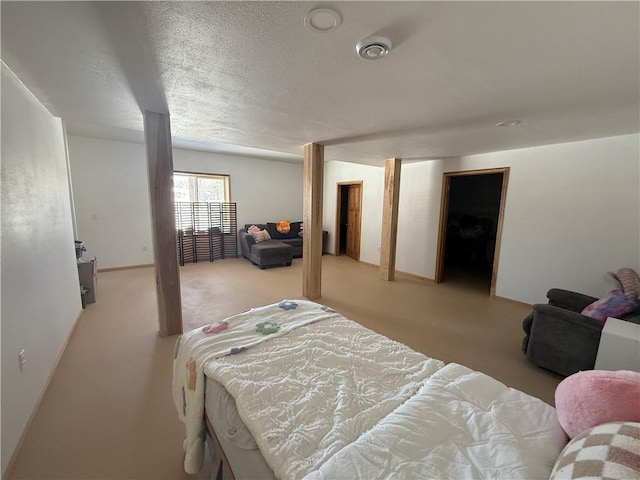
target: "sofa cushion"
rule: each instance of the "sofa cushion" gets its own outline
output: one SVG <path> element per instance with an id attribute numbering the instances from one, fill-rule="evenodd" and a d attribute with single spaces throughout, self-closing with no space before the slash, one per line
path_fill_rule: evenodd
<path id="1" fill-rule="evenodd" d="M 287 220 L 283 220 L 276 223 L 276 230 L 280 233 L 284 235 L 288 234 L 290 230 L 290 226 L 291 222 Z"/>
<path id="2" fill-rule="evenodd" d="M 626 370 L 613 371 L 599 370 L 589 370 L 576 373 L 562 380 L 557 387 L 555 393 L 555 402 L 558 421 L 570 439 L 590 428 L 603 423 L 618 421 L 627 421 L 640 422 L 640 373 Z"/>
<path id="3" fill-rule="evenodd" d="M 279 222 L 276 223 L 272 222 L 267 222 L 267 228 L 270 234 L 273 239 L 286 239 L 297 238 L 300 230 L 300 224 L 303 222 L 290 222 L 288 231 L 284 231 L 280 232 L 277 227 Z"/>
<path id="4" fill-rule="evenodd" d="M 251 254 L 252 258 L 260 267 L 281 264 L 287 264 L 291 263 L 293 254 L 293 248 L 285 243 L 277 240 L 268 240 L 252 246 L 251 249 Z"/>
<path id="5" fill-rule="evenodd" d="M 251 225 L 250 227 L 246 229 L 246 232 L 250 234 L 252 234 L 260 231 L 263 229 L 261 229 L 255 225 Z"/>
<path id="6" fill-rule="evenodd" d="M 638 305 L 620 290 L 612 290 L 607 296 L 589 305 L 582 310 L 582 314 L 603 322 L 609 317 L 613 317 L 618 318 L 622 315 L 633 311 Z"/>
<path id="7" fill-rule="evenodd" d="M 259 243 L 267 240 L 271 240 L 270 233 L 266 230 L 259 230 L 259 231 L 251 233 L 252 237 L 254 238 L 256 243 Z"/>
<path id="8" fill-rule="evenodd" d="M 302 247 L 303 245 L 303 239 L 299 237 L 295 237 L 297 238 L 291 238 L 279 240 L 293 247 Z"/>
<path id="9" fill-rule="evenodd" d="M 298 222 L 291 222 L 290 231 L 291 238 L 301 237 L 299 235 L 302 230 L 302 223 L 304 223 L 300 221 Z"/>
<path id="10" fill-rule="evenodd" d="M 551 473 L 550 480 L 588 478 L 626 479 L 639 478 L 640 474 L 640 456 L 639 452 L 640 440 L 640 423 L 630 422 L 612 422 L 596 426 L 582 433 L 569 442 L 558 457 Z"/>
<path id="11" fill-rule="evenodd" d="M 256 226 L 260 229 L 263 230 L 267 229 L 267 225 L 265 224 L 253 223 L 249 223 L 251 224 L 245 224 L 244 228 L 247 232 L 251 226 Z"/>

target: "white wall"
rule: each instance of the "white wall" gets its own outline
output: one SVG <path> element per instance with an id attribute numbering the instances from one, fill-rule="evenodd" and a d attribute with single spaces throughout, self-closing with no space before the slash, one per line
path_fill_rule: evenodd
<path id="1" fill-rule="evenodd" d="M 276 222 L 281 220 L 302 221 L 303 186 L 302 182 L 303 168 L 302 162 L 298 164 L 241 157 L 228 156 L 191 150 L 174 149 L 174 170 L 230 175 L 231 200 L 237 203 L 239 228 L 243 228 L 245 223 L 257 223 Z"/>
<path id="2" fill-rule="evenodd" d="M 145 146 L 141 144 L 87 138 L 68 135 L 69 156 L 74 196 L 78 240 L 84 241 L 87 251 L 82 258 L 97 257 L 98 268 L 153 264 L 153 244 L 152 240 Z"/>
<path id="3" fill-rule="evenodd" d="M 396 270 L 414 274 L 429 278 L 434 278 L 437 247 L 443 172 L 457 169 L 458 159 L 450 159 L 446 161 L 434 161 L 403 164 L 401 168 L 400 196 L 399 203 L 397 244 L 396 253 Z"/>
<path id="4" fill-rule="evenodd" d="M 640 203 L 638 199 L 639 181 L 640 136 L 636 134 L 473 156 L 461 159 L 461 169 L 488 168 L 502 166 L 511 166 L 508 188 L 496 291 L 497 295 L 530 303 L 545 301 L 545 292 L 552 287 L 561 287 L 601 297 L 611 285 L 607 280 L 606 272 L 629 266 L 640 271 Z"/>
<path id="5" fill-rule="evenodd" d="M 78 275 L 76 264 L 63 129 L 61 120 L 52 116 L 2 63 L 2 130 L 1 134 L 2 164 L 1 168 L 2 230 L 1 314 L 2 376 L 2 470 L 3 474 L 29 418 L 44 388 L 64 344 L 81 310 Z M 26 364 L 23 373 L 19 369 L 18 352 L 25 348 Z"/>
<path id="6" fill-rule="evenodd" d="M 68 140 L 79 238 L 85 242 L 88 256 L 97 256 L 99 268 L 119 267 L 153 263 L 145 146 L 138 144 L 69 135 Z M 286 219 L 293 221 L 302 220 L 302 164 L 296 164 L 233 156 L 183 149 L 173 149 L 174 170 L 230 175 L 231 200 L 237 203 L 239 229 L 249 222 L 261 223 Z"/>
<path id="7" fill-rule="evenodd" d="M 529 303 L 544 301 L 547 289 L 556 286 L 601 296 L 608 286 L 605 273 L 626 266 L 637 268 L 640 262 L 640 203 L 638 194 L 640 179 L 639 138 L 638 134 L 478 155 L 462 158 L 402 164 L 396 266 L 398 270 L 430 278 L 434 277 L 442 178 L 443 172 L 499 167 L 511 167 L 496 292 L 498 296 Z M 70 136 L 69 143 L 79 236 L 98 259 L 101 268 L 152 263 L 144 145 Z M 232 200 L 238 203 L 239 224 L 302 218 L 302 165 L 220 155 L 188 150 L 174 149 L 175 170 L 230 174 Z M 329 231 L 329 252 L 334 250 L 336 182 L 363 180 L 363 201 L 361 261 L 378 264 L 384 176 L 384 168 L 341 162 L 328 162 L 325 166 L 323 228 Z M 127 231 L 127 237 L 116 232 Z"/>
<path id="8" fill-rule="evenodd" d="M 638 196 L 640 185 L 640 135 L 629 135 L 471 156 L 462 158 L 403 164 L 401 175 L 396 266 L 398 270 L 430 278 L 434 278 L 442 179 L 443 172 L 448 172 L 499 167 L 510 167 L 496 295 L 528 303 L 544 302 L 546 291 L 553 287 L 562 287 L 601 297 L 611 285 L 605 273 L 626 266 L 640 270 L 640 203 Z M 335 226 L 335 182 L 358 179 L 359 172 L 366 172 L 374 185 L 365 181 L 365 190 L 374 193 L 368 200 L 377 208 L 375 215 L 367 211 L 368 222 L 362 236 L 362 261 L 379 264 L 379 255 L 375 249 L 379 246 L 384 167 L 360 167 L 340 162 L 331 162 L 325 166 L 325 227 L 333 237 Z"/>
<path id="9" fill-rule="evenodd" d="M 335 254 L 335 228 L 336 216 L 337 182 L 356 181 L 363 181 L 362 200 L 360 261 L 379 265 L 379 249 L 381 238 L 381 230 L 384 184 L 384 169 L 377 167 L 368 166 L 344 162 L 333 161 L 325 164 L 324 172 L 323 205 L 323 229 L 329 232 L 327 252 Z"/>

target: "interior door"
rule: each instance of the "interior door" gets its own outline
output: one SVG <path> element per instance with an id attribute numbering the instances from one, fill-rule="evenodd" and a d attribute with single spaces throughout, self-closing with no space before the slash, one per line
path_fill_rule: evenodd
<path id="1" fill-rule="evenodd" d="M 434 280 L 435 284 L 443 281 L 444 276 L 445 250 L 448 225 L 447 221 L 449 210 L 449 197 L 451 186 L 451 177 L 465 175 L 502 174 L 502 183 L 500 195 L 500 202 L 497 221 L 497 229 L 495 235 L 495 242 L 493 250 L 493 262 L 489 294 L 491 298 L 495 298 L 495 294 L 499 264 L 501 240 L 506 198 L 510 167 L 502 167 L 490 169 L 474 170 L 454 172 L 443 172 L 443 179 L 438 242 Z"/>
<path id="2" fill-rule="evenodd" d="M 346 255 L 356 260 L 359 260 L 360 252 L 360 238 L 361 234 L 360 230 L 361 226 L 361 200 L 362 184 L 353 184 L 349 186 L 348 197 L 347 224 L 347 232 Z"/>

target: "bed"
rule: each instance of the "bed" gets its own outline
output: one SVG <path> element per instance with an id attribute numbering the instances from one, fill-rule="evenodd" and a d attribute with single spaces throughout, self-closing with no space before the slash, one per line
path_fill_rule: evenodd
<path id="1" fill-rule="evenodd" d="M 173 396 L 179 417 L 185 424 L 185 472 L 197 474 L 203 463 L 207 432 L 235 478 L 317 479 L 358 478 L 547 478 L 567 439 L 556 418 L 555 410 L 540 400 L 506 386 L 491 377 L 454 363 L 446 365 L 359 325 L 326 306 L 304 300 L 286 300 L 254 309 L 184 334 L 178 339 L 174 353 Z"/>

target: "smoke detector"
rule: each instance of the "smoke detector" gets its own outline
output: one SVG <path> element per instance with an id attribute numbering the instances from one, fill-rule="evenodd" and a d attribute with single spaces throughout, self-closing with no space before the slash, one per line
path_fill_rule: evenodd
<path id="1" fill-rule="evenodd" d="M 366 60 L 375 60 L 380 59 L 387 55 L 392 47 L 392 43 L 388 38 L 379 36 L 372 36 L 364 39 L 357 43 L 356 48 L 357 55 Z"/>

